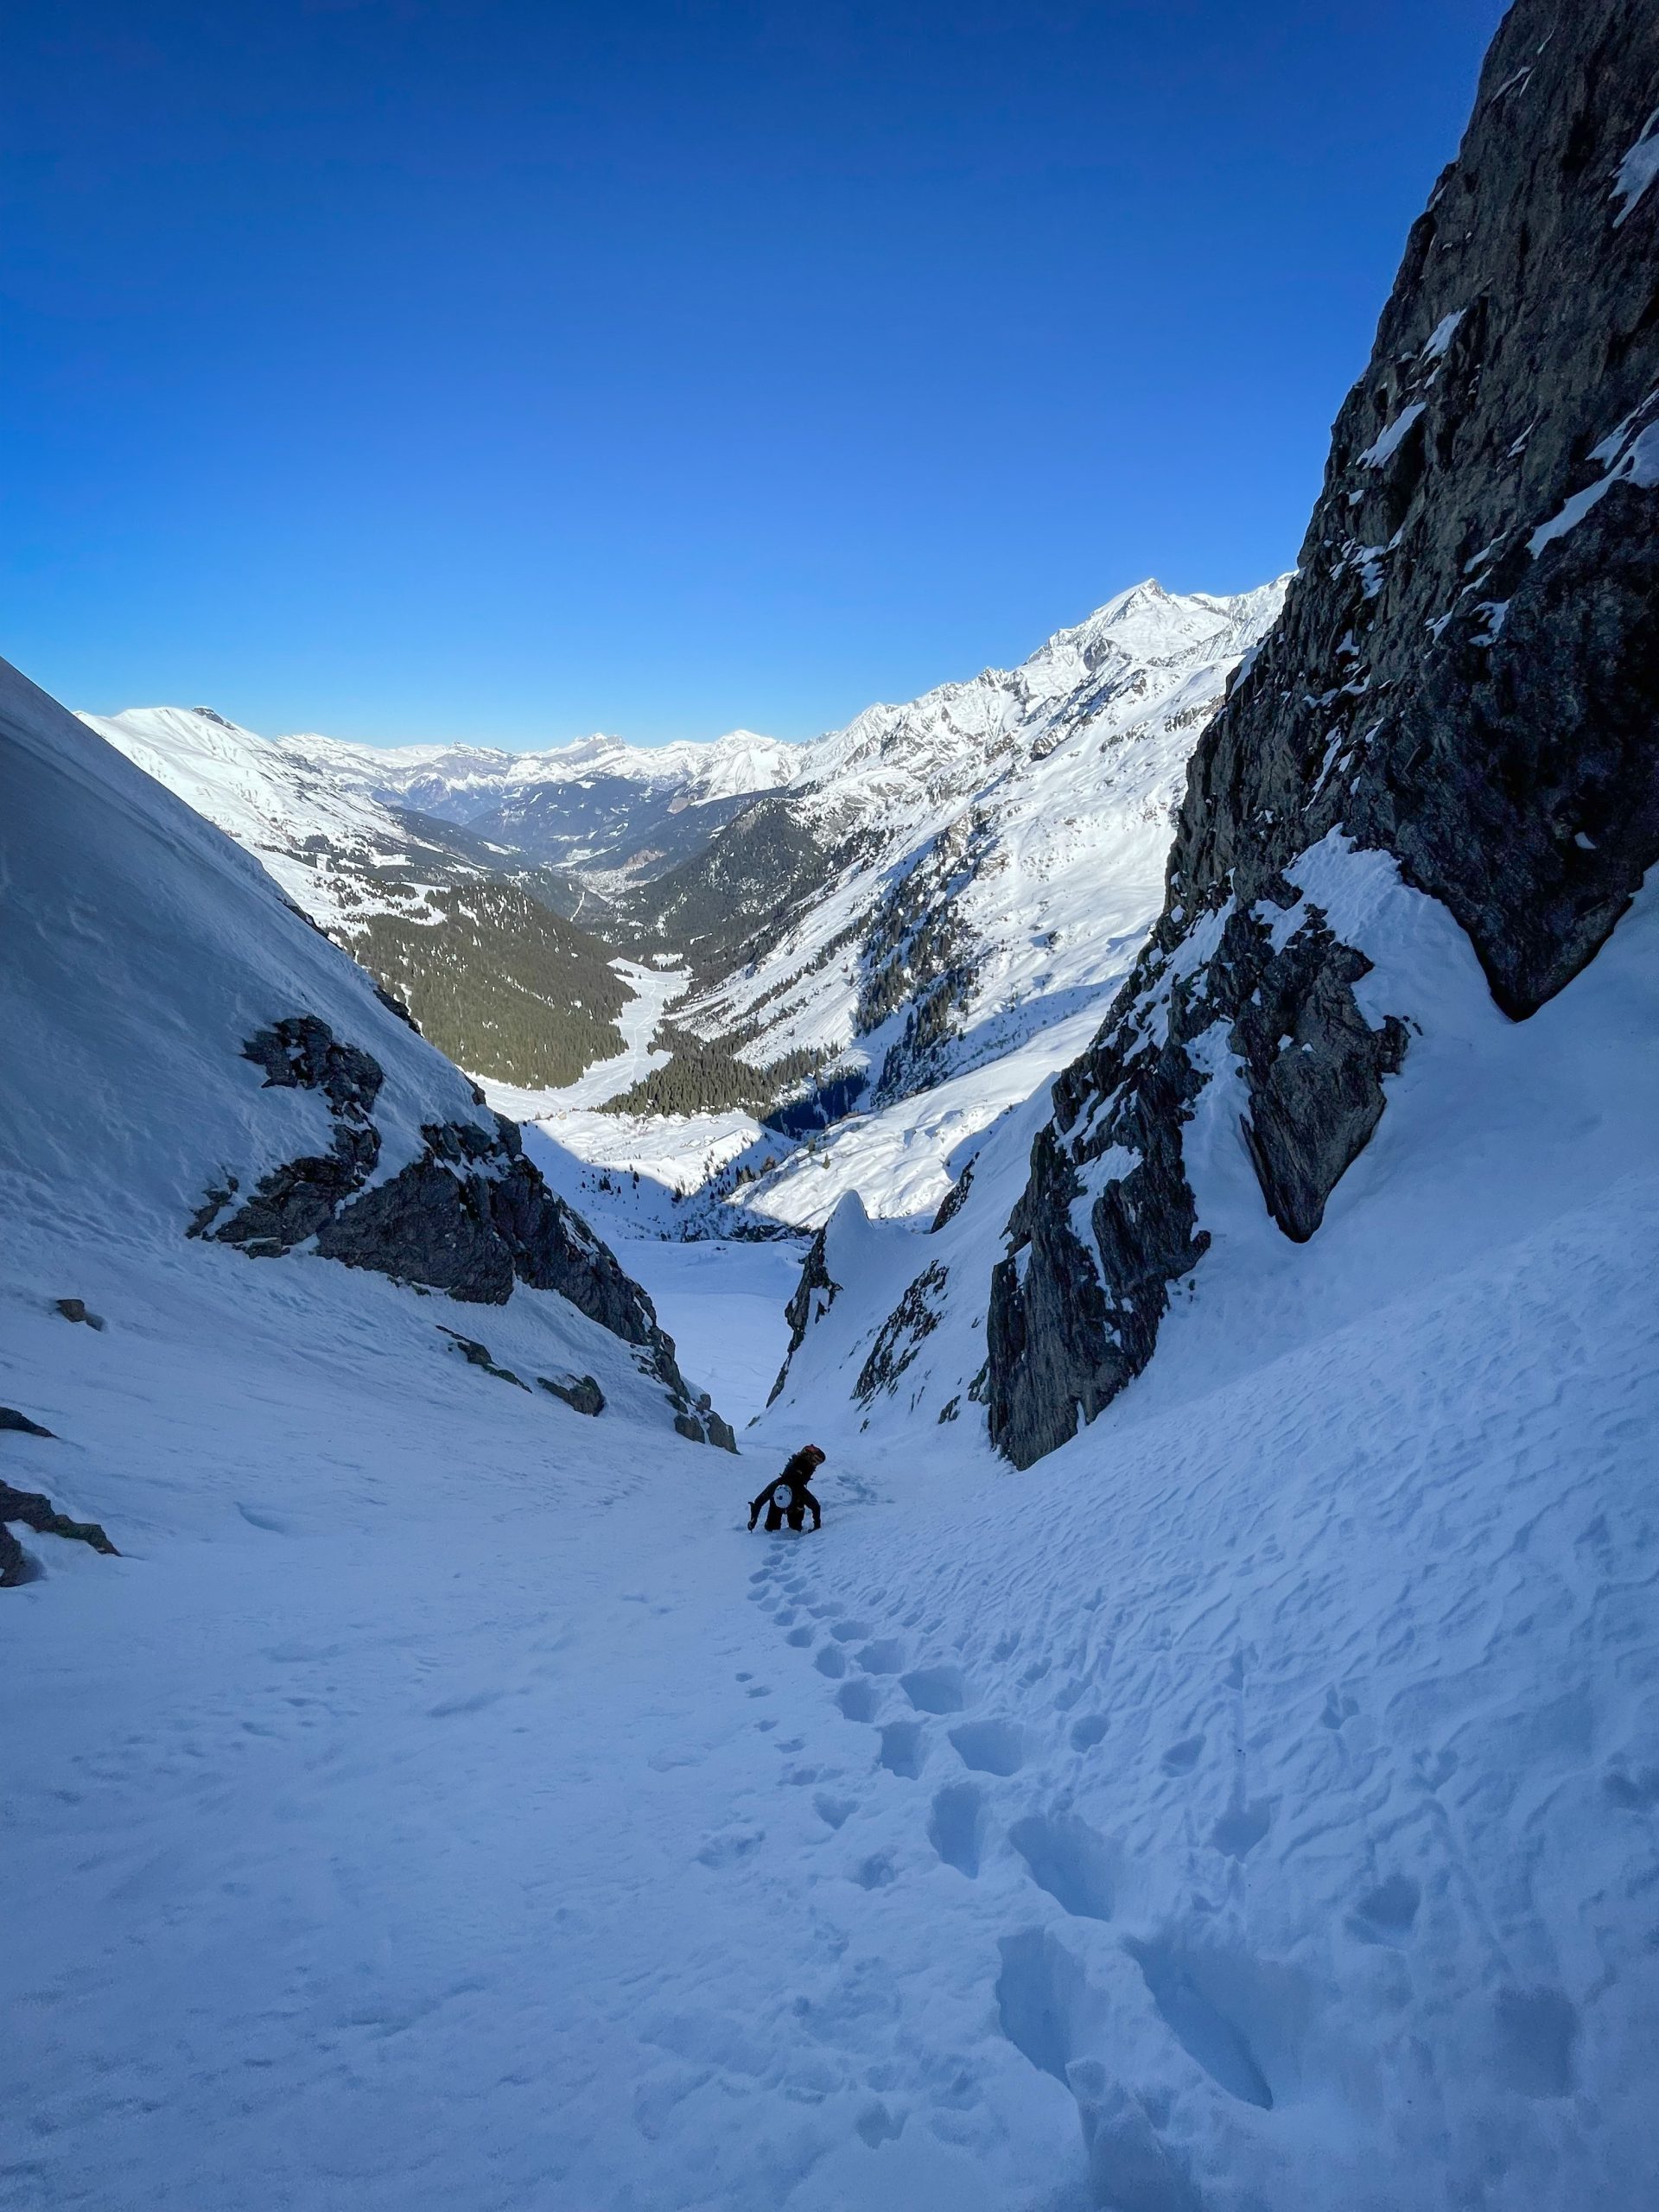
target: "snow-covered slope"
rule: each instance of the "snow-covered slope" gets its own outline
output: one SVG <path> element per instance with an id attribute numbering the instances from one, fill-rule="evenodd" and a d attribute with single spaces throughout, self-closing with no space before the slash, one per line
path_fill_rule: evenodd
<path id="1" fill-rule="evenodd" d="M 716 1507 L 673 1437 L 583 1422 L 580 1452 L 553 1452 L 536 1399 L 425 1349 L 429 1306 L 359 1273 L 271 1263 L 111 1236 L 55 1175 L 73 1218 L 5 1288 L 10 1393 L 60 1436 L 3 1436 L 9 1474 L 110 1525 L 124 1558 L 31 1538 L 47 1579 L 8 1592 L 6 1858 L 15 1916 L 10 2082 L 31 2130 L 7 2177 L 23 2212 L 79 2200 L 163 2212 L 348 2202 L 369 2211 L 631 2212 L 1564 2212 L 1643 2205 L 1659 2150 L 1646 2072 L 1659 2018 L 1652 1946 L 1656 1535 L 1647 1503 L 1659 1408 L 1650 1281 L 1659 1236 L 1653 1096 L 1659 911 L 1644 901 L 1597 962 L 1529 1025 L 1498 1014 L 1465 941 L 1431 900 L 1378 883 L 1447 1014 L 1316 1244 L 1294 1249 L 1265 1223 L 1224 1114 L 1205 1124 L 1218 1252 L 1141 1382 L 1048 1461 L 1014 1476 L 966 1415 L 940 1422 L 922 1357 L 862 1404 L 845 1387 L 876 1346 L 836 1335 L 928 1257 L 983 1256 L 1023 1179 L 1031 1118 L 988 1139 L 963 1206 L 934 1236 L 845 1212 L 826 1242 L 838 1292 L 746 1452 Z M 629 1268 L 699 1314 L 709 1357 L 753 1360 L 751 1300 L 777 1252 L 638 1243 Z M 742 1501 L 809 1433 L 830 1449 L 822 1536 L 746 1536 Z M 60 1287 L 83 1292 L 109 1325 L 97 1335 L 47 1310 Z M 526 1361 L 509 1306 L 473 1324 L 508 1361 Z M 60 977 L 103 962 L 92 933 L 71 941 Z"/>
<path id="2" fill-rule="evenodd" d="M 391 1010 L 369 976 L 294 910 L 258 862 L 17 674 L 0 663 L 0 739 L 5 752 L 4 869 L 8 954 L 0 982 L 8 1048 L 0 1077 L 0 1158 L 8 1222 L 8 1298 L 25 1309 L 118 1280 L 130 1308 L 149 1273 L 163 1314 L 178 1283 L 223 1300 L 227 1332 L 251 1312 L 265 1330 L 296 1300 L 371 1318 L 446 1369 L 487 1309 L 491 1350 L 527 1382 L 593 1374 L 625 1418 L 666 1428 L 690 1417 L 690 1398 L 646 1301 L 518 1152 L 517 1131 L 490 1112 L 475 1086 Z M 550 1423 L 574 1417 L 549 1400 Z"/>
<path id="3" fill-rule="evenodd" d="M 363 785 L 315 766 L 306 756 L 233 723 L 209 707 L 130 709 L 111 717 L 83 714 L 80 720 L 259 859 L 297 906 L 330 932 L 352 926 L 367 912 L 423 904 L 418 888 L 403 889 L 404 880 L 423 873 L 429 878 L 463 880 L 481 873 L 477 862 L 423 837 Z M 376 879 L 396 871 L 397 884 L 388 889 Z"/>
<path id="4" fill-rule="evenodd" d="M 552 902 L 556 894 L 513 853 L 378 798 L 349 765 L 363 749 L 262 737 L 208 709 L 150 708 L 80 719 L 259 860 L 298 907 L 356 957 L 410 1008 L 434 1041 L 472 1071 L 505 1082 L 557 1084 L 619 1052 L 622 1041 L 614 1023 L 629 995 L 607 947 L 573 925 Z"/>
<path id="5" fill-rule="evenodd" d="M 836 1841 L 849 1874 L 882 1868 L 852 1956 L 882 1959 L 895 1996 L 883 2045 L 963 2051 L 986 2204 L 1045 2202 L 1032 2182 L 1075 2149 L 1078 2206 L 1378 2212 L 1478 2202 L 1495 2212 L 1644 2203 L 1659 2153 L 1644 2058 L 1659 2028 L 1659 1974 L 1647 1936 L 1659 1752 L 1649 1684 L 1659 1664 L 1659 1541 L 1649 1508 L 1659 1431 L 1659 1337 L 1649 1287 L 1659 1256 L 1659 899 L 1652 887 L 1592 966 L 1525 1026 L 1505 1020 L 1456 925 L 1373 858 L 1366 942 L 1394 947 L 1376 986 L 1433 1017 L 1314 1243 L 1293 1246 L 1263 1214 L 1229 1087 L 1206 1099 L 1187 1142 L 1211 1251 L 1172 1306 L 1152 1365 L 1088 1427 L 1025 1475 L 988 1478 L 982 1411 L 969 1393 L 985 1360 L 986 1288 L 1044 1101 L 988 1140 L 961 1210 L 935 1234 L 867 1219 L 850 1198 L 828 1228 L 799 1350 L 760 1436 L 819 1440 L 836 1472 L 878 1494 L 836 1545 L 830 1612 L 821 1559 L 780 1562 L 761 1599 L 868 1738 L 880 1772 L 861 1783 L 854 1753 L 819 1785 L 847 1804 Z M 901 2060 L 882 2082 L 885 2109 L 930 2120 L 938 2106 Z M 1025 2062 L 1030 2106 L 990 2056 L 999 2043 Z M 1048 2150 L 1018 2143 L 1016 2111 L 1052 2130 Z"/>

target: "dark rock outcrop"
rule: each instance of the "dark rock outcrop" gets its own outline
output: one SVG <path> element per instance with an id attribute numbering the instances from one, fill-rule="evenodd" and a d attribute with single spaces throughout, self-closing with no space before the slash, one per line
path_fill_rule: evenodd
<path id="1" fill-rule="evenodd" d="M 582 1219 L 554 1192 L 524 1151 L 518 1128 L 504 1116 L 423 1124 L 422 1154 L 380 1183 L 372 1183 L 383 1142 L 372 1113 L 385 1077 L 369 1053 L 336 1039 L 327 1023 L 306 1014 L 277 1021 L 247 1040 L 244 1056 L 264 1070 L 266 1085 L 314 1090 L 326 1100 L 332 1124 L 331 1150 L 286 1162 L 261 1179 L 251 1196 L 222 1221 L 239 1187 L 234 1175 L 207 1194 L 186 1233 L 235 1244 L 253 1256 L 278 1256 L 314 1240 L 316 1255 L 474 1304 L 504 1304 L 518 1283 L 558 1294 L 594 1322 L 634 1349 L 640 1367 L 661 1384 L 677 1416 L 692 1419 L 693 1400 L 649 1299 Z M 696 1437 L 735 1450 L 733 1433 L 703 1398 Z M 473 1345 L 491 1372 L 520 1381 Z"/>
<path id="2" fill-rule="evenodd" d="M 429 1153 L 324 1221 L 316 1239 L 319 1255 L 437 1289 L 467 1303 L 505 1304 L 514 1286 L 512 1254 L 495 1230 L 491 1217 L 489 1185 L 482 1175 L 460 1173 Z"/>
<path id="3" fill-rule="evenodd" d="M 40 1438 L 52 1438 L 55 1433 L 15 1408 L 0 1406 L 0 1431 L 9 1431 L 25 1433 Z"/>
<path id="4" fill-rule="evenodd" d="M 58 1512 L 45 1495 L 22 1491 L 0 1481 L 0 1587 L 16 1586 L 30 1579 L 29 1561 L 20 1543 L 5 1524 L 16 1522 L 36 1532 L 80 1541 L 105 1555 L 119 1556 L 117 1549 L 99 1524 L 76 1522 Z M 25 1422 L 30 1433 L 45 1436 L 51 1433 Z"/>
<path id="5" fill-rule="evenodd" d="M 785 1306 L 785 1315 L 791 1326 L 791 1338 L 783 1363 L 768 1396 L 768 1404 L 773 1403 L 785 1387 L 791 1362 L 801 1346 L 812 1323 L 834 1303 L 841 1287 L 830 1277 L 826 1258 L 828 1224 L 817 1230 L 808 1249 L 795 1290 Z"/>
<path id="6" fill-rule="evenodd" d="M 106 1325 L 103 1318 L 92 1313 L 87 1308 L 84 1300 L 77 1297 L 65 1297 L 54 1300 L 54 1309 L 63 1318 L 72 1322 L 88 1325 L 97 1332 L 104 1331 Z"/>
<path id="7" fill-rule="evenodd" d="M 930 1263 L 907 1287 L 899 1302 L 882 1325 L 854 1385 L 853 1396 L 868 1406 L 879 1390 L 892 1394 L 918 1354 L 924 1341 L 938 1326 L 948 1277 L 947 1268 L 938 1262 Z"/>
<path id="8" fill-rule="evenodd" d="M 1244 1063 L 1250 1109 L 1243 1129 L 1266 1202 L 1278 1225 L 1296 1242 L 1306 1241 L 1321 1224 L 1326 1198 L 1371 1135 L 1384 1109 L 1381 1077 L 1398 1071 L 1408 1041 L 1405 1024 L 1393 1016 L 1375 1030 L 1363 1020 L 1351 988 L 1372 969 L 1366 956 L 1335 939 L 1319 908 L 1309 906 L 1307 918 L 1283 947 L 1248 967 L 1255 981 L 1248 995 L 1239 997 L 1230 1041 Z"/>
<path id="9" fill-rule="evenodd" d="M 480 1342 L 468 1338 L 442 1325 L 438 1325 L 442 1332 L 451 1338 L 458 1350 L 469 1363 L 497 1378 L 527 1390 L 531 1387 L 512 1370 L 498 1364 L 494 1362 L 486 1346 Z"/>
<path id="10" fill-rule="evenodd" d="M 942 1200 L 930 1225 L 929 1234 L 938 1233 L 954 1218 L 966 1202 L 971 1190 L 975 1162 L 974 1158 L 969 1158 Z"/>
<path id="11" fill-rule="evenodd" d="M 709 1407 L 704 1417 L 706 1440 L 716 1447 L 735 1454 L 739 1449 L 733 1427 Z"/>
<path id="12" fill-rule="evenodd" d="M 243 1056 L 264 1070 L 265 1086 L 315 1090 L 326 1098 L 334 1126 L 329 1154 L 301 1156 L 264 1176 L 251 1196 L 226 1224 L 212 1226 L 238 1186 L 233 1177 L 222 1190 L 210 1192 L 186 1232 L 236 1244 L 253 1256 L 279 1256 L 332 1223 L 343 1203 L 366 1183 L 378 1164 L 381 1141 L 371 1114 L 385 1079 L 382 1070 L 368 1053 L 336 1040 L 328 1024 L 309 1014 L 283 1020 L 245 1040 Z"/>
<path id="13" fill-rule="evenodd" d="M 562 1380 L 543 1376 L 537 1377 L 539 1388 L 561 1399 L 575 1411 L 589 1417 L 596 1417 L 604 1411 L 606 1401 L 597 1381 L 591 1375 Z"/>
<path id="14" fill-rule="evenodd" d="M 1651 491 L 1659 476 L 1659 301 L 1655 272 L 1659 193 L 1619 190 L 1623 160 L 1647 133 L 1659 99 L 1659 17 L 1639 0 L 1518 0 L 1493 41 L 1465 143 L 1413 230 L 1368 369 L 1338 415 L 1325 481 L 1281 621 L 1241 677 L 1197 753 L 1171 862 L 1172 905 L 1211 899 L 1230 877 L 1242 902 L 1332 827 L 1396 855 L 1408 880 L 1444 901 L 1471 937 L 1499 1005 L 1522 1019 L 1569 981 L 1605 939 L 1659 849 L 1659 795 L 1653 735 L 1659 700 L 1659 531 Z"/>
<path id="15" fill-rule="evenodd" d="M 1298 868 L 1331 835 L 1394 855 L 1407 882 L 1441 900 L 1468 933 L 1500 1007 L 1524 1020 L 1593 957 L 1659 854 L 1659 205 L 1647 162 L 1626 157 L 1652 137 L 1659 97 L 1659 15 L 1637 0 L 1517 0 L 1492 44 L 1465 141 L 1412 232 L 1369 367 L 1339 412 L 1324 485 L 1281 622 L 1242 669 L 1194 754 L 1171 856 L 1164 913 L 1093 1046 L 1061 1077 L 992 1287 L 986 1393 L 994 1440 L 1022 1465 L 1066 1440 L 1146 1365 L 1174 1281 L 1205 1249 L 1184 1160 L 1184 1128 L 1217 1065 L 1234 1058 L 1243 1073 L 1246 1144 L 1272 1218 L 1299 1241 L 1319 1230 L 1331 1191 L 1372 1135 L 1409 1040 L 1404 1007 L 1372 1024 L 1354 993 L 1372 964 L 1300 891 Z"/>
<path id="16" fill-rule="evenodd" d="M 329 1026 L 315 1016 L 303 1015 L 284 1020 L 255 1033 L 244 1046 L 244 1057 L 264 1069 L 266 1087 L 304 1088 L 321 1090 L 334 1115 L 367 1120 L 385 1081 L 383 1071 L 369 1053 L 336 1040 Z"/>

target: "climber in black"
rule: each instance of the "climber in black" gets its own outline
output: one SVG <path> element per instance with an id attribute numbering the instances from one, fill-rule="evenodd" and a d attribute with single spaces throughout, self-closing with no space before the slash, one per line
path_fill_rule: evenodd
<path id="1" fill-rule="evenodd" d="M 764 1507 L 766 1533 L 777 1533 L 786 1522 L 791 1531 L 802 1532 L 806 1514 L 810 1510 L 813 1531 L 821 1528 L 821 1507 L 809 1486 L 811 1478 L 827 1455 L 816 1446 L 806 1446 L 791 1456 L 779 1478 L 767 1485 L 750 1504 L 747 1527 L 752 1532 Z"/>

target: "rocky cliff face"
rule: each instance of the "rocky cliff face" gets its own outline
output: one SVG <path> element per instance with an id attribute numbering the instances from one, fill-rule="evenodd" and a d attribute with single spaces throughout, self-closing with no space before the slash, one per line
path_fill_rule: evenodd
<path id="1" fill-rule="evenodd" d="M 1325 482 L 1281 620 L 1242 669 L 1192 760 L 1159 924 L 1094 1045 L 1060 1079 L 992 1289 L 988 1391 L 993 1439 L 1021 1465 L 1065 1440 L 1147 1363 L 1173 1281 L 1197 1264 L 1207 1243 L 1182 1154 L 1198 1096 L 1224 1065 L 1243 1083 L 1243 1137 L 1271 1217 L 1294 1239 L 1314 1235 L 1332 1189 L 1373 1132 L 1408 1043 L 1412 1007 L 1368 1014 L 1356 991 L 1372 965 L 1363 947 L 1341 941 L 1298 878 L 1314 848 L 1386 850 L 1409 884 L 1442 901 L 1470 936 L 1500 1007 L 1523 1020 L 1593 958 L 1659 854 L 1659 16 L 1637 0 L 1518 0 L 1493 42 L 1465 143 L 1412 232 L 1369 367 L 1338 414 Z"/>
<path id="2" fill-rule="evenodd" d="M 518 1282 L 560 1294 L 597 1325 L 634 1348 L 639 1367 L 662 1384 L 682 1435 L 735 1449 L 733 1433 L 707 1398 L 687 1385 L 647 1294 L 625 1273 L 608 1248 L 554 1192 L 524 1152 L 518 1126 L 500 1115 L 423 1124 L 422 1154 L 382 1182 L 371 1181 L 381 1161 L 382 1135 L 373 1116 L 385 1072 L 369 1052 L 336 1039 L 328 1023 L 306 1014 L 281 1020 L 246 1039 L 242 1056 L 264 1071 L 264 1088 L 315 1091 L 325 1101 L 332 1132 L 328 1151 L 294 1157 L 264 1173 L 245 1198 L 235 1176 L 207 1192 L 186 1233 L 234 1245 L 255 1257 L 280 1257 L 315 1239 L 315 1254 L 472 1303 L 505 1305 Z"/>

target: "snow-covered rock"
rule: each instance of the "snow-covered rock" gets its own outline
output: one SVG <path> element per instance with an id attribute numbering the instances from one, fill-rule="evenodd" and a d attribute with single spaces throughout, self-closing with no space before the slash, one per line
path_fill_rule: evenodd
<path id="1" fill-rule="evenodd" d="M 990 1295 L 988 1404 L 994 1436 L 1019 1461 L 1054 1448 L 1141 1373 L 1173 1291 L 1203 1261 L 1211 1236 L 1190 1152 L 1222 1098 L 1271 1221 L 1290 1239 L 1309 1239 L 1447 1007 L 1435 977 L 1409 956 L 1428 924 L 1378 886 L 1396 877 L 1460 925 L 1505 1018 L 1534 1020 L 1601 950 L 1659 857 L 1659 675 L 1651 613 L 1659 573 L 1659 476 L 1641 458 L 1659 411 L 1659 329 L 1652 315 L 1656 207 L 1596 190 L 1646 122 L 1659 54 L 1651 12 L 1600 4 L 1565 21 L 1543 0 L 1519 0 L 1496 39 L 1465 143 L 1412 232 L 1370 365 L 1338 416 L 1326 474 L 1282 616 L 1198 745 L 1171 857 L 1167 898 L 1146 952 L 1088 1052 L 1060 1078 Z"/>

